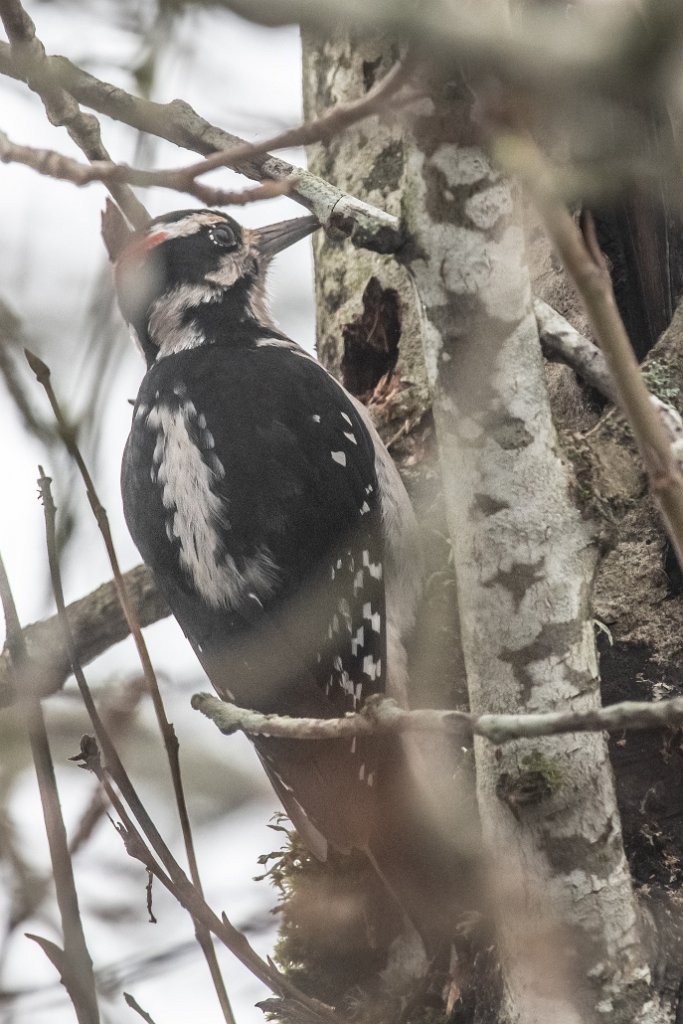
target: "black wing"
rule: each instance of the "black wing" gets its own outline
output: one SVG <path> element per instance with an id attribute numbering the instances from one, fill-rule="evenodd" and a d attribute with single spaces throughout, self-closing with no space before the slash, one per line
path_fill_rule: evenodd
<path id="1" fill-rule="evenodd" d="M 123 482 L 125 511 L 132 534 L 217 690 L 240 704 L 268 712 L 329 718 L 360 707 L 369 694 L 382 691 L 386 665 L 382 534 L 373 444 L 351 401 L 317 363 L 291 349 L 271 345 L 239 352 L 214 347 L 166 358 L 151 368 L 142 386 L 124 461 Z M 378 752 L 375 744 L 261 739 L 256 745 L 275 786 L 297 825 L 305 831 L 302 815 L 339 849 L 365 845 L 372 823 Z"/>

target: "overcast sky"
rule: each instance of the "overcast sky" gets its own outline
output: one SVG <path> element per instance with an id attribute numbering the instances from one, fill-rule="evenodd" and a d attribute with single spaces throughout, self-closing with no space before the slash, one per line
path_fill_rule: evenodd
<path id="1" fill-rule="evenodd" d="M 80 408 L 93 381 L 88 355 L 92 321 L 89 311 L 106 259 L 98 232 L 105 192 L 98 184 L 80 190 L 17 166 L 0 165 L 0 296 L 19 316 L 27 343 L 51 365 L 55 388 L 71 409 Z M 190 923 L 157 891 L 157 926 L 146 924 L 142 875 L 125 855 L 110 825 L 105 822 L 77 865 L 90 946 L 97 967 L 127 973 L 126 986 L 159 1024 L 220 1020 L 204 966 L 195 954 Z M 177 22 L 160 55 L 153 98 L 164 102 L 181 96 L 209 120 L 247 138 L 261 138 L 301 119 L 299 42 L 297 30 L 264 30 L 225 13 L 194 10 Z M 233 761 L 245 773 L 244 792 L 259 791 L 256 762 L 245 740 L 226 740 L 188 708 L 188 693 L 207 686 L 188 646 L 174 623 L 166 622 L 147 630 L 156 667 L 165 679 L 170 709 L 187 760 L 203 751 L 212 768 L 210 784 L 193 783 L 193 815 L 202 820 L 200 859 L 210 899 L 239 925 L 259 926 L 251 937 L 265 954 L 272 946 L 274 927 L 261 928 L 274 897 L 265 884 L 252 884 L 257 855 L 278 845 L 265 825 L 276 801 L 263 786 L 261 801 L 211 824 L 213 811 L 240 795 L 220 792 L 220 765 Z M 65 502 L 59 486 L 69 487 L 41 444 L 27 436 L 0 382 L 0 462 L 5 500 L 0 503 L 0 544 L 24 623 L 52 612 L 45 574 L 44 527 L 35 484 L 39 461 L 55 476 L 56 503 Z M 142 57 L 140 37 L 114 4 L 101 0 L 89 3 L 26 3 L 48 52 L 64 54 L 91 72 L 128 89 L 134 89 L 129 69 Z M 127 569 L 140 561 L 123 523 L 118 483 L 121 454 L 130 421 L 130 406 L 145 368 L 121 328 L 112 355 L 114 367 L 98 410 L 100 427 L 95 476 L 109 514 L 122 566 Z M 58 1024 L 74 1020 L 43 954 L 19 933 L 0 975 L 3 988 L 38 987 L 39 993 L 0 1010 L 0 1021 Z M 277 262 L 270 281 L 275 316 L 289 334 L 310 348 L 313 343 L 312 278 L 309 243 L 304 241 Z M 21 84 L 0 78 L 0 127 L 17 143 L 49 147 L 82 159 L 63 130 L 49 126 L 39 100 Z M 82 499 L 81 514 L 64 572 L 68 600 L 81 596 L 110 577 L 101 540 Z M 48 703 L 55 734 L 55 756 L 68 824 L 77 822 L 93 786 L 90 778 L 66 762 L 73 726 L 62 725 L 73 702 L 73 683 L 64 695 Z M 11 787 L 9 805 L 21 838 L 30 845 L 32 861 L 43 871 L 45 848 L 31 765 L 14 776 L 0 756 L 0 788 Z M 252 1003 L 267 993 L 227 956 L 227 981 L 240 1024 L 263 1019 Z M 135 672 L 133 645 L 128 641 L 88 670 L 94 685 Z M 301 214 L 301 208 L 283 199 L 234 211 L 242 222 L 257 225 Z M 133 162 L 137 134 L 104 120 L 103 137 L 114 159 Z M 154 167 L 190 162 L 194 157 L 160 141 L 146 151 Z M 141 195 L 152 215 L 196 203 L 159 190 Z M 176 829 L 173 810 L 150 782 L 148 797 L 172 837 Z M 138 1019 L 123 1003 L 115 984 L 107 1018 L 114 1023 Z M 174 950 L 174 959 L 135 973 L 141 957 Z M 215 185 L 245 187 L 250 183 L 224 170 L 211 178 Z M 51 936 L 51 920 L 30 920 L 26 927 Z M 138 4 L 130 8 L 150 24 L 155 5 Z M 47 417 L 46 401 L 36 384 L 35 406 Z M 152 740 L 142 739 L 150 757 L 161 757 Z M 301 165 L 304 154 L 285 152 L 285 158 Z M 0 895 L 0 924 L 9 904 Z M 152 773 L 141 757 L 143 783 Z M 154 729 L 144 710 L 141 729 Z"/>

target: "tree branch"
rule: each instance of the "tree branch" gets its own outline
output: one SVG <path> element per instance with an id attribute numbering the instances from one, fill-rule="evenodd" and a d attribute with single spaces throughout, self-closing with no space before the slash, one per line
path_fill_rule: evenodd
<path id="1" fill-rule="evenodd" d="M 90 160 L 110 160 L 109 155 L 102 141 L 99 124 L 94 115 L 83 113 L 72 95 L 56 82 L 43 46 L 36 34 L 34 23 L 17 0 L 0 0 L 0 14 L 10 42 L 10 53 L 22 71 L 22 78 L 41 99 L 50 123 L 65 126 L 71 138 Z M 127 185 L 112 183 L 108 186 L 111 194 L 131 223 L 137 227 L 144 226 L 150 219 L 145 209 Z"/>
<path id="2" fill-rule="evenodd" d="M 234 166 L 235 161 L 263 154 L 269 150 L 308 145 L 327 140 L 352 125 L 387 108 L 390 102 L 408 81 L 416 65 L 416 53 L 412 48 L 404 59 L 395 63 L 385 75 L 362 96 L 330 107 L 314 119 L 297 127 L 283 131 L 260 143 L 245 143 L 218 152 L 202 161 L 181 170 L 179 174 L 195 177 L 213 169 L 224 166 Z M 403 99 L 407 103 L 419 97 L 415 91 Z"/>
<path id="3" fill-rule="evenodd" d="M 75 651 L 81 664 L 87 664 L 129 635 L 129 629 L 119 602 L 113 581 L 109 581 L 86 596 L 68 605 L 66 611 L 73 635 Z M 41 699 L 59 690 L 71 673 L 71 666 L 58 615 L 23 627 L 22 633 L 37 695 Z M 169 615 L 170 611 L 158 592 L 150 571 L 143 564 L 124 574 L 125 586 L 137 618 L 142 626 L 147 626 Z M 11 677 L 9 649 L 6 645 L 0 656 L 0 708 L 11 704 L 17 699 Z"/>
<path id="4" fill-rule="evenodd" d="M 130 634 L 117 598 L 113 582 L 109 581 L 92 592 L 68 605 L 67 612 L 79 661 L 86 666 Z M 608 398 L 612 392 L 609 374 L 602 354 L 596 346 L 577 332 L 561 315 L 539 299 L 534 304 L 543 346 L 547 354 L 561 359 Z M 25 626 L 22 631 L 35 681 L 37 695 L 43 698 L 58 691 L 72 672 L 57 615 Z M 170 615 L 170 610 L 159 594 L 150 571 L 146 566 L 140 565 L 124 574 L 125 584 L 136 616 L 142 627 L 146 627 Z M 9 653 L 6 647 L 0 654 L 0 708 L 14 703 L 15 695 L 11 682 Z M 674 409 L 652 396 L 672 444 L 680 440 L 680 421 Z"/>
<path id="5" fill-rule="evenodd" d="M 100 160 L 85 164 L 52 150 L 35 148 L 12 142 L 4 132 L 0 131 L 0 161 L 7 163 L 18 163 L 29 167 L 43 175 L 70 182 L 81 187 L 96 181 L 109 185 L 123 182 L 142 187 L 157 186 L 192 195 L 208 206 L 241 205 L 290 193 L 294 185 L 293 181 L 274 182 L 268 181 L 252 189 L 238 191 L 213 188 L 196 181 L 192 175 L 186 175 L 182 169 L 150 171 L 108 161 Z"/>
<path id="6" fill-rule="evenodd" d="M 422 732 L 452 735 L 460 740 L 476 735 L 500 745 L 516 740 L 579 732 L 618 732 L 628 730 L 646 730 L 680 726 L 683 721 L 683 697 L 655 702 L 624 702 L 607 707 L 575 712 L 567 711 L 523 714 L 474 714 L 460 711 L 427 709 L 407 711 L 391 699 L 380 696 L 371 697 L 360 712 L 333 719 L 294 718 L 263 714 L 231 704 L 212 694 L 198 693 L 191 698 L 192 707 L 211 719 L 220 731 L 227 735 L 240 730 L 250 736 L 259 735 L 292 739 L 313 740 L 412 732 Z"/>
<path id="7" fill-rule="evenodd" d="M 390 71 L 363 96 L 348 102 L 336 104 L 314 120 L 280 133 L 260 143 L 243 143 L 220 150 L 203 160 L 185 167 L 153 170 L 146 170 L 99 159 L 88 166 L 51 150 L 38 149 L 13 143 L 4 132 L 0 132 L 0 161 L 17 162 L 31 167 L 42 174 L 70 181 L 80 186 L 96 181 L 110 184 L 125 182 L 143 187 L 156 186 L 189 193 L 208 205 L 239 204 L 292 191 L 296 184 L 296 179 L 278 182 L 267 182 L 251 192 L 226 191 L 211 188 L 196 181 L 198 176 L 223 166 L 234 167 L 240 161 L 265 154 L 268 150 L 310 144 L 326 139 L 365 118 L 380 112 L 407 81 L 415 65 L 414 54 L 412 50 L 406 58 L 393 66 Z M 405 103 L 415 98 L 414 93 L 406 98 Z"/>
<path id="8" fill-rule="evenodd" d="M 542 348 L 546 357 L 563 362 L 570 367 L 585 381 L 611 402 L 616 402 L 616 392 L 612 377 L 602 352 L 592 341 L 582 335 L 562 316 L 547 303 L 537 298 L 532 302 Z"/>
<path id="9" fill-rule="evenodd" d="M 73 433 L 69 427 L 51 383 L 49 367 L 26 349 L 26 357 L 39 382 L 45 390 L 56 418 L 60 434 L 81 475 L 89 501 L 103 539 L 113 573 L 116 592 L 128 626 L 135 642 L 148 691 L 151 698 L 166 751 L 190 874 L 193 883 L 199 894 L 203 894 L 180 766 L 179 757 L 179 744 L 173 724 L 168 720 L 155 673 L 141 629 L 128 595 L 114 546 L 106 510 L 100 500 Z M 49 560 L 55 598 L 63 624 L 70 661 L 82 693 L 85 689 L 85 681 L 76 657 L 65 613 L 55 534 L 55 507 L 51 496 L 50 481 L 41 471 L 40 487 L 44 502 Z M 213 945 L 204 924 L 196 923 L 196 935 L 209 967 L 227 1024 L 235 1024 Z"/>
<path id="10" fill-rule="evenodd" d="M 46 516 L 51 575 L 62 628 L 83 702 L 97 736 L 97 741 L 85 735 L 81 742 L 81 753 L 71 760 L 82 762 L 82 766 L 93 771 L 102 785 L 125 827 L 120 831 L 130 855 L 138 857 L 173 894 L 192 917 L 197 927 L 215 933 L 231 952 L 276 994 L 292 996 L 320 1014 L 321 1018 L 330 1021 L 335 1018 L 328 1008 L 304 995 L 270 963 L 263 960 L 253 949 L 244 935 L 233 926 L 224 914 L 219 918 L 206 903 L 200 888 L 191 882 L 173 856 L 147 811 L 129 777 L 98 711 L 77 657 L 63 599 L 59 569 L 54 541 L 54 523 L 51 516 Z M 163 867 L 159 866 L 134 825 L 112 783 L 112 778 Z M 9 631 L 16 643 L 22 636 L 14 628 Z M 98 742 L 106 759 L 106 771 L 102 765 Z M 46 493 L 49 493 L 49 482 L 45 481 Z"/>
<path id="11" fill-rule="evenodd" d="M 530 136 L 504 128 L 493 139 L 494 153 L 507 172 L 516 174 L 527 188 L 542 218 L 548 233 L 583 303 L 613 379 L 619 404 L 630 424 L 648 476 L 651 490 L 658 504 L 680 564 L 683 565 L 683 477 L 659 408 L 652 401 L 617 307 L 609 271 L 604 256 L 599 248 L 593 222 L 589 214 L 585 215 L 581 231 L 566 207 L 559 201 L 551 168 Z M 514 125 L 516 112 L 511 108 L 507 113 Z"/>
<path id="12" fill-rule="evenodd" d="M 43 60 L 52 80 L 56 82 L 79 102 L 109 117 L 193 151 L 208 155 L 240 147 L 241 156 L 231 158 L 227 166 L 253 180 L 293 183 L 291 197 L 314 213 L 323 226 L 336 228 L 349 235 L 354 244 L 382 252 L 392 252 L 402 243 L 402 236 L 397 218 L 344 192 L 323 179 L 269 154 L 254 154 L 252 145 L 237 137 L 214 126 L 197 114 L 190 105 L 181 100 L 163 104 L 137 97 L 78 68 L 64 57 L 46 56 Z M 8 44 L 0 42 L 0 72 L 26 82 L 26 70 L 15 58 Z"/>
<path id="13" fill-rule="evenodd" d="M 77 657 L 66 612 L 56 538 L 56 509 L 52 496 L 50 477 L 46 477 L 41 467 L 39 486 L 45 512 L 46 538 L 52 585 L 59 616 L 70 661 L 86 707 L 90 710 L 92 703 L 83 671 Z M 177 753 L 178 744 L 172 727 L 163 716 L 159 724 L 166 744 L 184 841 L 193 882 L 200 895 L 202 891 L 181 779 Z M 205 957 L 218 997 L 227 1024 L 235 1024 L 234 1018 L 209 932 L 199 923 L 195 922 L 196 937 Z M 127 595 L 124 602 L 119 592 L 120 602 L 129 622 L 133 613 L 129 609 Z M 114 557 L 111 563 L 115 573 L 115 584 L 120 587 L 121 581 L 117 563 Z M 92 487 L 88 473 L 84 472 L 89 493 Z M 138 634 L 141 629 L 136 621 L 134 626 Z M 175 743 L 169 743 L 169 730 Z M 145 671 L 145 681 L 149 687 L 150 682 Z M 156 687 L 156 678 L 152 682 Z"/>
<path id="14" fill-rule="evenodd" d="M 49 741 L 41 704 L 33 688 L 33 680 L 27 660 L 24 639 L 4 563 L 0 556 L 0 596 L 5 619 L 7 642 L 18 693 L 18 700 L 27 732 L 39 790 L 63 935 L 63 950 L 53 943 L 34 937 L 59 972 L 61 980 L 72 1002 L 79 1024 L 98 1024 L 99 1016 L 93 967 L 84 936 L 67 837 L 59 796 Z"/>
<path id="15" fill-rule="evenodd" d="M 646 102 L 654 92 L 660 102 L 662 69 L 677 51 L 683 31 L 683 12 L 679 4 L 652 2 L 633 8 L 611 11 L 608 19 L 595 7 L 579 5 L 570 11 L 528 7 L 516 10 L 514 19 L 503 18 L 498 5 L 467 5 L 430 2 L 415 5 L 397 0 L 347 0 L 342 6 L 335 0 L 213 0 L 214 6 L 223 7 L 257 23 L 272 26 L 298 24 L 325 31 L 342 26 L 353 31 L 382 31 L 410 40 L 428 54 L 431 62 L 445 61 L 450 68 L 459 61 L 483 74 L 495 75 L 514 85 L 560 94 L 569 86 L 575 90 L 577 85 Z M 643 23 L 648 18 L 650 31 L 644 34 Z"/>

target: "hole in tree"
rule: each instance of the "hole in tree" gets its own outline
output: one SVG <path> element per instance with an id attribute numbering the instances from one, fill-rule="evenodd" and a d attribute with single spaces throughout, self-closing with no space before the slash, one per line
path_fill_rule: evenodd
<path id="1" fill-rule="evenodd" d="M 399 296 L 394 288 L 383 289 L 378 279 L 374 276 L 369 280 L 362 297 L 363 307 L 361 314 L 343 327 L 344 350 L 341 362 L 342 381 L 347 390 L 360 398 L 369 398 L 379 381 L 394 369 L 398 356 L 401 325 Z"/>
<path id="2" fill-rule="evenodd" d="M 362 65 L 362 72 L 365 92 L 369 91 L 375 83 L 377 75 L 377 72 L 380 66 L 382 58 L 378 57 L 375 61 L 364 61 Z"/>

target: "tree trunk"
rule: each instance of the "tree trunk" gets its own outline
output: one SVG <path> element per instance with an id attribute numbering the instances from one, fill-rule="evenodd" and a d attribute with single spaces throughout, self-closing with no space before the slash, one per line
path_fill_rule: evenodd
<path id="1" fill-rule="evenodd" d="M 378 429 L 400 469 L 421 523 L 428 580 L 411 656 L 411 702 L 427 707 L 467 707 L 467 697 L 457 625 L 458 619 L 449 544 L 428 383 L 424 363 L 420 306 L 407 271 L 395 258 L 353 247 L 348 241 L 321 232 L 314 236 L 317 312 L 317 354 L 322 363 L 343 382 L 346 388 L 369 406 Z M 400 218 L 402 209 L 406 157 L 403 124 L 396 118 L 380 124 L 374 119 L 308 149 L 309 168 L 316 173 Z M 310 118 L 333 104 L 363 95 L 399 59 L 399 46 L 389 36 L 350 38 L 344 33 L 322 39 L 303 33 L 304 66 L 303 85 L 305 115 Z M 456 765 L 446 743 L 435 756 L 436 764 L 449 763 L 449 770 L 463 774 L 461 789 L 466 793 L 470 788 L 465 779 L 472 770 L 465 757 Z M 470 810 L 454 809 L 453 829 L 461 812 L 470 817 Z M 449 787 L 444 789 L 443 799 L 452 803 Z"/>
<path id="2" fill-rule="evenodd" d="M 467 85 L 436 81 L 410 128 L 394 123 L 363 125 L 309 154 L 313 170 L 366 199 L 405 216 L 409 237 L 400 258 L 416 285 L 417 299 L 404 271 L 391 260 L 320 238 L 316 244 L 319 354 L 323 361 L 372 406 L 387 438 L 406 417 L 409 428 L 398 452 L 417 501 L 427 490 L 432 508 L 437 507 L 429 402 L 432 398 L 450 537 L 456 565 L 457 601 L 440 605 L 459 617 L 453 633 L 461 635 L 469 698 L 474 711 L 523 711 L 596 706 L 600 699 L 589 597 L 596 563 L 595 537 L 574 504 L 571 473 L 560 456 L 546 392 L 521 230 L 516 223 L 512 193 L 476 144 Z M 483 742 L 475 747 L 478 806 L 488 867 L 489 909 L 497 930 L 502 992 L 501 1005 L 488 1011 L 481 997 L 478 1019 L 528 1022 L 631 1021 L 660 1019 L 650 1000 L 649 975 L 639 940 L 636 903 L 624 854 L 611 769 L 603 737 L 584 735 L 513 744 L 498 750 Z M 367 89 L 398 55 L 392 40 L 304 39 L 304 90 L 307 115 Z M 439 666 L 435 690 L 443 707 L 462 703 L 462 696 L 450 684 L 455 657 Z M 393 362 L 395 379 L 386 392 L 376 386 Z M 384 363 L 372 351 L 378 340 Z"/>

